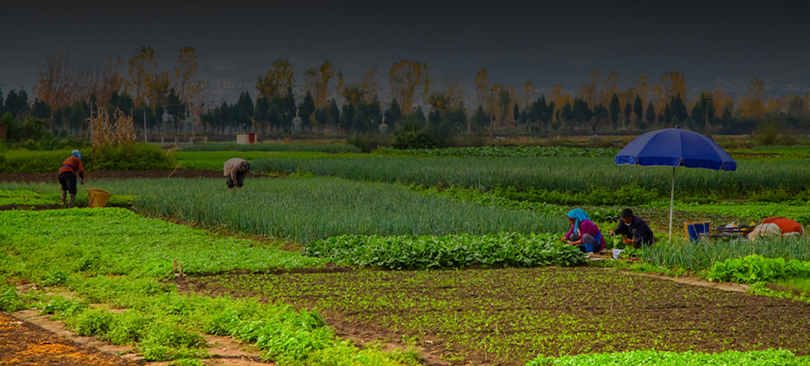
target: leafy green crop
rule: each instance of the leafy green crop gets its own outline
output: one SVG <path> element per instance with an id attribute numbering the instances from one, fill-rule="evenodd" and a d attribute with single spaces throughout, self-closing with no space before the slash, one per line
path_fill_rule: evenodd
<path id="1" fill-rule="evenodd" d="M 238 144 L 231 142 L 226 143 L 216 143 L 198 144 L 181 148 L 184 151 L 283 151 L 301 151 L 314 152 L 337 153 L 359 153 L 361 149 L 349 144 L 332 142 L 328 143 L 274 143 Z"/>
<path id="2" fill-rule="evenodd" d="M 10 211 L 0 212 L 0 219 L 4 223 L 0 229 L 0 237 L 14 245 L 6 247 L 7 254 L 17 257 L 16 261 L 8 259 L 12 263 L 21 261 L 30 265 L 19 267 L 20 272 L 33 280 L 48 281 L 57 284 L 63 282 L 67 274 L 76 270 L 90 274 L 146 274 L 157 277 L 170 275 L 174 259 L 182 262 L 185 273 L 205 273 L 226 271 L 235 269 L 260 270 L 271 268 L 297 268 L 321 264 L 322 260 L 303 257 L 298 253 L 282 251 L 272 246 L 258 246 L 253 241 L 228 237 L 221 237 L 185 226 L 139 216 L 125 209 L 107 208 L 103 209 L 72 209 L 35 212 L 27 211 Z"/>
<path id="3" fill-rule="evenodd" d="M 410 235 L 390 237 L 346 235 L 313 242 L 305 245 L 305 255 L 332 258 L 340 262 L 400 270 L 408 269 L 452 268 L 479 265 L 494 267 L 528 267 L 554 265 L 563 266 L 573 266 L 586 262 L 583 253 L 575 246 L 567 245 L 556 241 L 559 237 L 552 234 L 523 235 L 502 233 L 482 236 L 465 235 L 431 236 L 414 236 Z"/>
<path id="4" fill-rule="evenodd" d="M 402 366 L 401 353 L 386 353 L 371 348 L 360 350 L 336 336 L 319 315 L 305 310 L 299 311 L 288 305 L 260 303 L 254 299 L 213 298 L 180 294 L 175 284 L 159 282 L 171 277 L 173 258 L 181 261 L 185 273 L 221 272 L 236 269 L 260 271 L 266 269 L 311 267 L 326 262 L 322 259 L 302 257 L 299 253 L 282 251 L 270 245 L 249 240 L 218 236 L 201 230 L 143 217 L 121 209 L 71 209 L 44 211 L 0 211 L 0 306 L 1 311 L 15 311 L 24 307 L 38 306 L 43 314 L 56 314 L 71 329 L 81 335 L 94 336 L 113 343 L 134 345 L 147 361 L 187 360 L 177 362 L 189 364 L 191 358 L 207 357 L 207 346 L 199 332 L 231 336 L 255 344 L 263 353 L 263 357 L 281 366 L 330 366 L 335 365 Z M 21 296 L 9 285 L 8 278 L 19 279 L 45 286 L 65 286 L 76 299 L 56 297 L 45 292 L 32 291 L 32 295 Z M 91 305 L 100 303 L 126 310 L 122 313 Z"/>
<path id="5" fill-rule="evenodd" d="M 26 190 L 0 190 L 0 206 L 4 205 L 17 204 L 36 206 L 36 205 L 57 204 L 59 203 L 59 196 L 55 194 L 42 194 Z"/>
<path id="6" fill-rule="evenodd" d="M 760 255 L 751 255 L 741 258 L 728 259 L 721 263 L 716 263 L 709 274 L 709 279 L 714 280 L 749 283 L 778 280 L 782 279 L 805 278 L 810 277 L 810 261 L 803 262 L 793 259 L 787 261 L 783 258 L 766 258 Z"/>
<path id="7" fill-rule="evenodd" d="M 401 156 L 438 156 L 461 157 L 611 157 L 618 153 L 619 149 L 613 148 L 589 148 L 555 147 L 529 146 L 525 147 L 505 147 L 489 146 L 487 147 L 464 147 L 432 149 L 412 149 L 404 150 L 384 149 L 378 150 L 378 154 L 384 155 Z"/>
<path id="8" fill-rule="evenodd" d="M 565 356 L 557 359 L 541 357 L 527 364 L 526 366 L 592 366 L 601 365 L 624 366 L 719 366 L 734 365 L 757 366 L 787 366 L 810 365 L 810 356 L 796 356 L 788 350 L 768 350 L 764 351 L 751 351 L 747 352 L 729 351 L 718 353 L 685 352 L 681 353 L 656 351 L 636 351 L 616 353 L 587 354 L 572 356 Z"/>

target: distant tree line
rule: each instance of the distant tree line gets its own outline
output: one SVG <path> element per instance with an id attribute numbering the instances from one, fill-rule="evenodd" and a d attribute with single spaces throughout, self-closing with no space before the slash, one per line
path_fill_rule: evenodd
<path id="1" fill-rule="evenodd" d="M 39 81 L 34 87 L 34 100 L 23 90 L 11 90 L 4 96 L 0 89 L 0 115 L 7 113 L 19 124 L 29 117 L 43 120 L 53 134 L 87 136 L 87 119 L 100 108 L 119 109 L 133 117 L 136 128 L 188 134 L 190 125 L 200 132 L 224 134 L 249 130 L 264 133 L 290 133 L 295 130 L 294 117 L 300 118 L 299 130 L 321 133 L 331 130 L 350 135 L 377 133 L 383 123 L 403 141 L 417 140 L 439 145 L 451 136 L 493 133 L 604 133 L 622 130 L 635 131 L 677 126 L 703 132 L 707 126 L 712 133 L 751 133 L 765 120 L 778 118 L 788 130 L 805 131 L 810 130 L 810 96 L 790 94 L 781 98 L 765 95 L 765 84 L 759 79 L 752 80 L 745 95 L 735 102 L 721 88 L 689 96 L 685 78 L 680 72 L 668 72 L 656 83 L 643 75 L 630 87 L 620 89 L 618 73 L 603 74 L 598 70 L 591 73 L 590 81 L 573 91 L 557 84 L 540 93 L 532 82 L 526 82 L 521 89 L 489 81 L 487 69 L 480 69 L 475 76 L 474 91 L 469 96 L 459 79 L 445 77 L 437 84 L 425 62 L 402 60 L 393 64 L 384 77 L 375 65 L 356 80 L 347 82 L 328 60 L 303 72 L 303 83 L 297 85 L 294 66 L 284 58 L 271 64 L 266 74 L 256 76 L 255 92 L 242 91 L 235 103 L 212 101 L 208 82 L 200 77 L 195 48 L 185 47 L 179 51 L 173 70 L 159 71 L 152 48 L 145 46 L 136 49 L 127 65 L 115 57 L 100 61 L 57 53 L 49 55 L 39 69 Z M 387 88 L 382 87 L 381 78 L 387 82 Z"/>

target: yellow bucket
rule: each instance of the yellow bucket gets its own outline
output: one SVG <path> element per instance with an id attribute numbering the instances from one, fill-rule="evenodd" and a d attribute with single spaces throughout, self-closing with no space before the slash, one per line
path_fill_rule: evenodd
<path id="1" fill-rule="evenodd" d="M 97 189 L 88 189 L 88 206 L 92 208 L 95 207 L 105 207 L 111 195 L 111 192 L 103 190 Z"/>

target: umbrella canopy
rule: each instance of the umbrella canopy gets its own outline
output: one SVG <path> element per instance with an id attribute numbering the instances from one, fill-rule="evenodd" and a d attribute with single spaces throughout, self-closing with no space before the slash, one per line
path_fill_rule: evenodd
<path id="1" fill-rule="evenodd" d="M 669 128 L 645 133 L 632 141 L 616 155 L 614 160 L 617 165 L 666 166 L 682 166 L 692 168 L 701 168 L 730 171 L 736 170 L 736 163 L 723 149 L 710 139 L 695 132 L 674 128 Z"/>
<path id="2" fill-rule="evenodd" d="M 675 128 L 669 128 L 645 133 L 632 141 L 615 156 L 614 161 L 616 165 L 667 166 L 673 166 L 669 230 L 669 236 L 671 240 L 674 195 L 675 169 L 679 166 L 717 170 L 736 171 L 736 163 L 722 148 L 709 138 L 694 132 Z"/>

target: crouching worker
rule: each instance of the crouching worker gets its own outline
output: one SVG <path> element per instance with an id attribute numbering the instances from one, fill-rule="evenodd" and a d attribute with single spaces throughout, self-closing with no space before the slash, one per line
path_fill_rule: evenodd
<path id="1" fill-rule="evenodd" d="M 748 239 L 754 241 L 766 236 L 780 236 L 784 237 L 799 236 L 804 234 L 804 229 L 798 222 L 784 217 L 769 217 L 762 220 L 760 224 L 756 226 L 752 232 L 748 234 Z"/>
<path id="2" fill-rule="evenodd" d="M 571 228 L 560 241 L 565 242 L 570 245 L 578 245 L 581 251 L 588 253 L 592 252 L 599 253 L 604 247 L 604 242 L 600 231 L 596 224 L 591 221 L 589 215 L 581 209 L 577 208 L 570 211 L 566 215 L 569 221 L 572 225 Z"/>
<path id="3" fill-rule="evenodd" d="M 235 185 L 238 188 L 243 187 L 245 175 L 250 171 L 250 163 L 243 159 L 239 158 L 228 159 L 224 164 L 224 176 L 229 178 L 227 180 L 227 186 L 232 192 Z"/>
<path id="4" fill-rule="evenodd" d="M 631 209 L 627 208 L 623 210 L 616 229 L 610 231 L 609 235 L 624 235 L 626 238 L 622 241 L 627 245 L 632 245 L 636 248 L 639 248 L 643 245 L 651 245 L 654 241 L 654 237 L 652 232 L 645 221 L 639 217 L 634 215 Z"/>
<path id="5" fill-rule="evenodd" d="M 62 188 L 61 201 L 61 205 L 65 206 L 66 195 L 69 193 L 69 200 L 66 207 L 69 208 L 73 206 L 75 202 L 75 197 L 77 193 L 77 174 L 81 180 L 81 184 L 84 184 L 84 171 L 81 159 L 81 152 L 78 150 L 73 150 L 70 157 L 65 160 L 58 171 L 58 180 Z"/>

